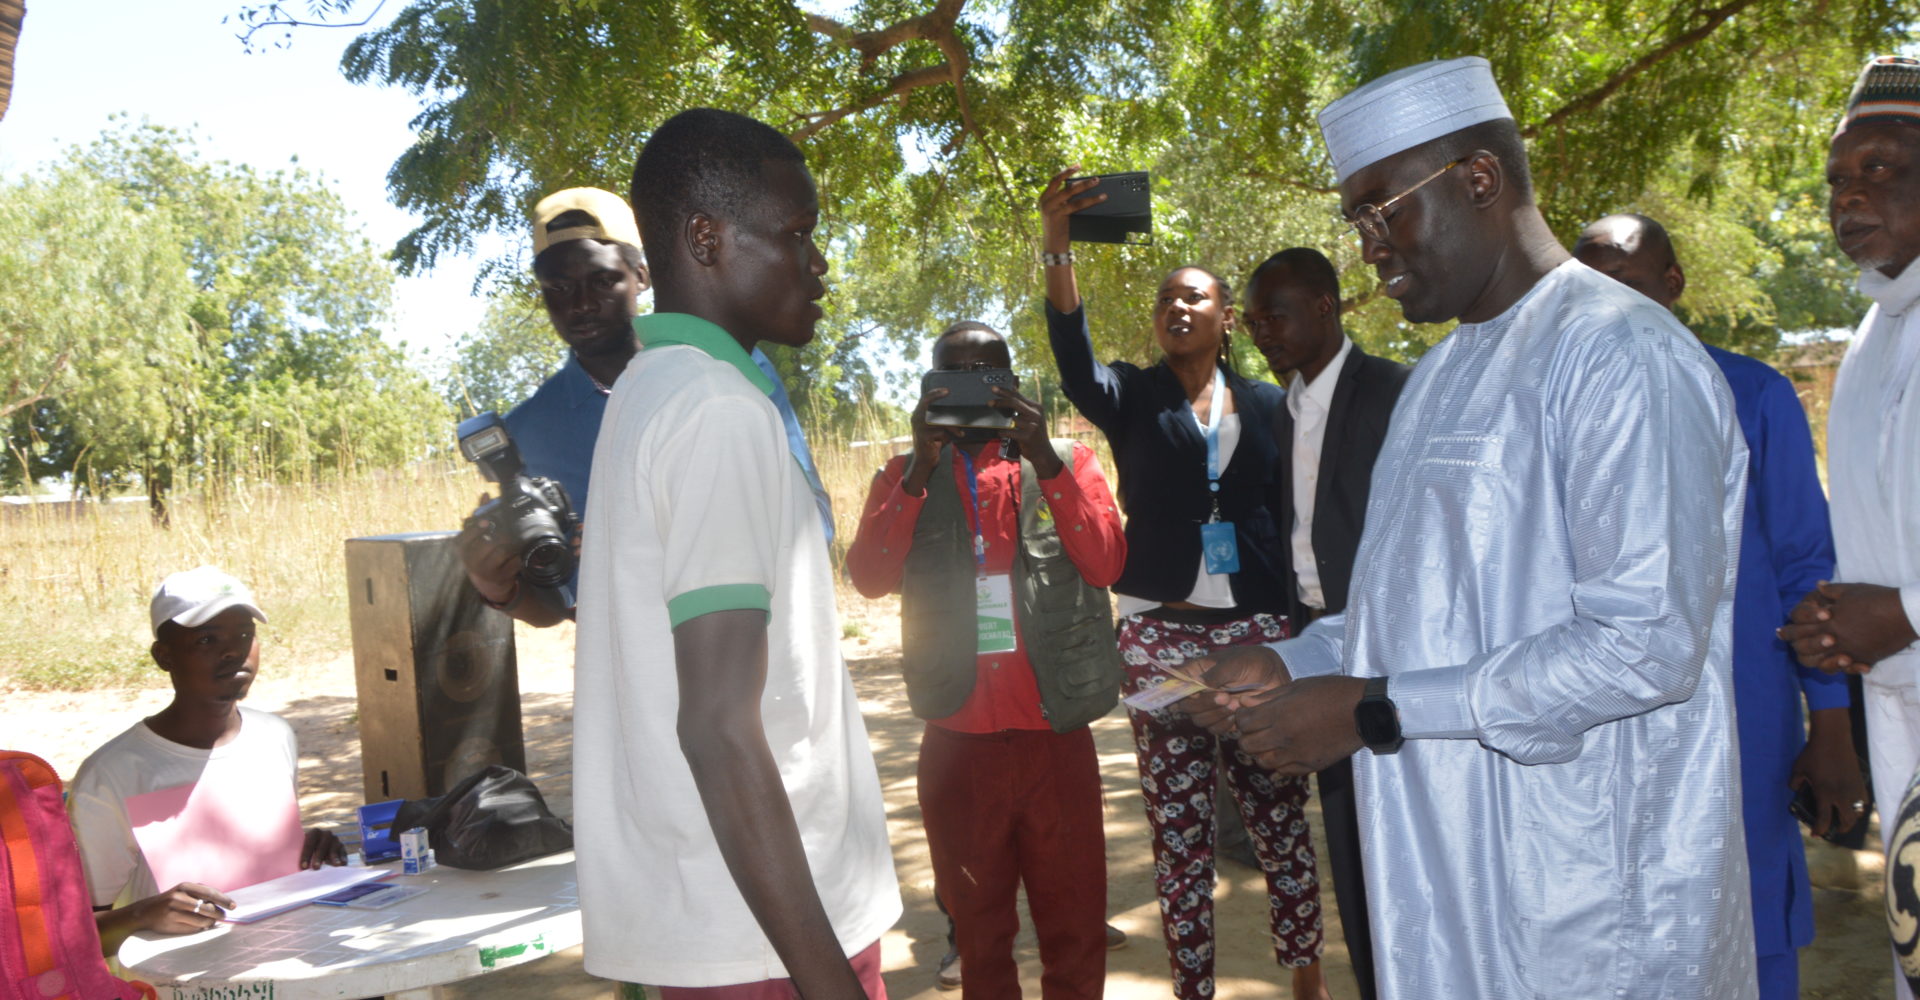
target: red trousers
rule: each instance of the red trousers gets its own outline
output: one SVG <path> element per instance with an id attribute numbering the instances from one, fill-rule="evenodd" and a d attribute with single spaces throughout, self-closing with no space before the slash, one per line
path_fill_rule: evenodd
<path id="1" fill-rule="evenodd" d="M 952 917 L 963 974 L 963 1000 L 1005 1000 L 1022 996 L 1012 946 L 1019 927 L 1015 891 L 1025 888 L 1043 967 L 1041 984 L 1044 1000 L 1097 1000 L 1103 995 L 1106 957 L 1105 920 L 1107 889 L 1101 783 L 1092 735 L 1086 727 L 1068 733 L 1016 730 L 980 735 L 956 733 L 930 724 L 925 730 L 918 767 L 918 792 L 938 893 Z"/>

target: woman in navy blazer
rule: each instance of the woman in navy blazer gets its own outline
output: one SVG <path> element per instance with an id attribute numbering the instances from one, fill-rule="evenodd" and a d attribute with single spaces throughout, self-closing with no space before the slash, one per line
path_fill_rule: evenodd
<path id="1" fill-rule="evenodd" d="M 1072 265 L 1067 221 L 1075 211 L 1104 199 L 1089 178 L 1071 180 L 1071 168 L 1056 175 L 1041 196 L 1049 336 L 1064 392 L 1080 413 L 1107 435 L 1117 468 L 1117 496 L 1126 515 L 1127 561 L 1114 590 L 1121 619 L 1118 637 L 1131 691 L 1150 689 L 1169 677 L 1166 669 L 1230 646 L 1270 642 L 1292 634 L 1286 615 L 1292 592 L 1287 536 L 1273 513 L 1288 467 L 1270 432 L 1274 415 L 1284 409 L 1284 391 L 1270 383 L 1242 378 L 1231 366 L 1229 342 L 1236 315 L 1227 283 L 1203 267 L 1179 267 L 1166 276 L 1156 296 L 1152 322 L 1162 359 L 1150 367 L 1096 360 Z M 1130 711 L 1148 817 L 1154 833 L 1156 877 L 1176 996 L 1184 1000 L 1212 998 L 1213 802 L 1216 738 L 1175 710 Z M 1305 812 L 1306 779 L 1276 777 L 1242 754 L 1233 738 L 1219 738 L 1219 756 L 1268 881 L 1271 927 L 1278 961 L 1292 970 L 1293 996 L 1307 1000 L 1326 996 L 1318 962 L 1321 934 L 1318 886 Z M 1210 537 L 1231 536 L 1238 564 L 1211 562 L 1203 552 L 1203 527 L 1215 521 L 1232 527 L 1206 529 Z M 1218 479 L 1208 473 L 1208 424 L 1218 426 Z"/>

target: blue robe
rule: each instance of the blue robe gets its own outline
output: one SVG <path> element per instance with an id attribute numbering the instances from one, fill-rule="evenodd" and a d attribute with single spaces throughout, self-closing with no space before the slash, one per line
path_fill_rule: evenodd
<path id="1" fill-rule="evenodd" d="M 1846 678 L 1801 667 L 1775 632 L 1801 598 L 1820 581 L 1833 578 L 1835 559 L 1826 499 L 1817 475 L 1813 445 L 1804 409 L 1790 380 L 1759 361 L 1709 346 L 1708 352 L 1728 381 L 1749 452 L 1749 472 L 1734 616 L 1734 684 L 1745 826 L 1752 887 L 1757 956 L 1784 955 L 1813 941 L 1813 910 L 1800 824 L 1787 811 L 1793 793 L 1786 782 L 1805 741 L 1801 697 L 1810 710 L 1848 706 Z"/>

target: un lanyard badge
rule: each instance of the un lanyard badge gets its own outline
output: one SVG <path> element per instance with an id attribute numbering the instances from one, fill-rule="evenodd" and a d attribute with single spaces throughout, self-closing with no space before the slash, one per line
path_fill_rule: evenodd
<path id="1" fill-rule="evenodd" d="M 1204 571 L 1209 574 L 1229 574 L 1239 572 L 1240 566 L 1234 524 L 1220 520 L 1220 489 L 1219 426 L 1221 422 L 1225 390 L 1223 374 L 1216 364 L 1213 377 L 1213 387 L 1205 433 L 1207 456 L 1207 474 L 1211 505 L 1210 520 L 1200 526 Z"/>
<path id="2" fill-rule="evenodd" d="M 982 513 L 979 501 L 977 471 L 972 458 L 966 451 L 956 447 L 955 451 L 965 463 L 968 482 L 969 511 L 973 537 L 973 551 L 976 564 L 976 625 L 977 653 L 983 654 L 1013 651 L 1019 647 L 1015 629 L 1010 573 L 989 574 L 985 568 L 985 544 L 982 526 Z"/>

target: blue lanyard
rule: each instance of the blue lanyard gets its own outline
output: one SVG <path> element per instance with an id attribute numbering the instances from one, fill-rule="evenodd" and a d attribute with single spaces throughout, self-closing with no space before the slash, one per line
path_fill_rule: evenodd
<path id="1" fill-rule="evenodd" d="M 1209 489 L 1212 495 L 1212 507 L 1211 522 L 1218 522 L 1220 511 L 1218 494 L 1220 489 L 1219 428 L 1222 417 L 1224 389 L 1224 377 L 1217 364 L 1214 370 L 1208 420 L 1205 429 L 1205 438 L 1207 450 L 1207 473 Z"/>
<path id="2" fill-rule="evenodd" d="M 963 460 L 966 468 L 969 492 L 971 526 L 974 538 L 973 552 L 982 578 L 986 575 L 984 550 L 985 546 L 981 523 L 981 516 L 979 503 L 977 473 L 972 458 L 967 452 L 956 446 L 953 451 Z"/>

